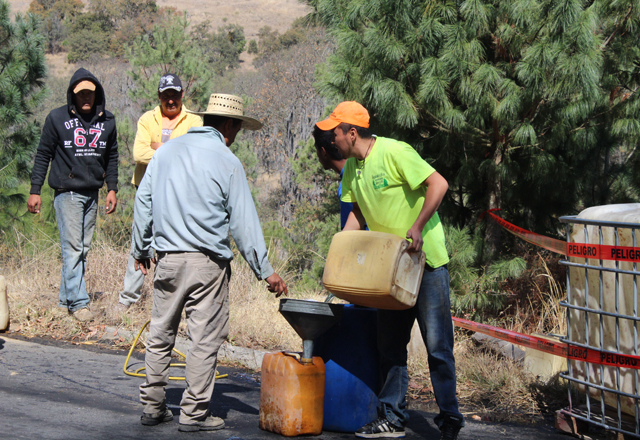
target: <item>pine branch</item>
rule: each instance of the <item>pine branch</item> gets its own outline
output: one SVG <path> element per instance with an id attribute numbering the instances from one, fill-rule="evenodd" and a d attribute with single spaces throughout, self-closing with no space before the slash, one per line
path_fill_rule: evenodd
<path id="1" fill-rule="evenodd" d="M 619 178 L 620 177 L 624 175 L 623 171 L 625 171 L 626 165 L 631 158 L 634 154 L 638 146 L 634 146 L 633 150 L 631 152 L 618 168 L 617 172 L 610 174 L 613 174 L 612 178 L 609 183 L 607 183 L 606 187 L 608 192 L 614 184 Z"/>
<path id="2" fill-rule="evenodd" d="M 631 152 L 623 162 L 622 164 L 622 168 L 624 168 L 634 154 L 637 148 L 637 146 L 636 144 Z"/>
<path id="3" fill-rule="evenodd" d="M 527 43 L 527 45 L 530 45 L 531 44 L 537 39 L 538 35 L 541 31 L 547 24 L 546 19 L 549 17 L 544 17 L 540 26 L 536 31 L 533 36 Z"/>
<path id="4" fill-rule="evenodd" d="M 535 107 L 535 108 L 532 106 L 529 111 L 528 110 L 525 114 L 525 118 L 527 118 L 531 120 L 531 121 L 535 120 L 536 116 L 537 116 L 543 104 L 545 104 L 545 100 L 541 99 Z"/>
<path id="5" fill-rule="evenodd" d="M 628 11 L 625 17 L 622 22 L 612 33 L 605 41 L 601 46 L 601 50 L 607 47 L 609 43 L 613 40 L 619 30 L 625 25 L 629 18 L 633 10 L 633 6 L 634 5 L 630 6 Z"/>
<path id="6" fill-rule="evenodd" d="M 6 61 L 4 59 L 2 63 L 2 67 L 0 70 L 0 75 L 2 75 L 7 67 L 11 64 L 8 60 L 13 60 L 13 56 L 14 50 L 12 49 L 7 52 L 5 59 L 7 60 L 6 64 L 4 61 Z M 4 45 L 1 41 L 0 46 L 0 47 Z"/>
<path id="7" fill-rule="evenodd" d="M 592 120 L 605 115 L 611 113 L 619 107 L 626 104 L 624 102 L 629 102 L 629 98 L 630 98 L 639 91 L 637 87 L 634 91 L 633 89 L 631 93 L 625 100 L 618 103 L 606 110 L 602 112 L 596 114 L 590 117 L 586 120 L 580 126 L 576 127 L 569 132 L 573 133 L 588 127 L 585 126 Z M 600 124 L 596 124 L 596 126 L 598 125 Z"/>
<path id="8" fill-rule="evenodd" d="M 3 171 L 13 164 L 16 160 L 15 156 L 12 160 L 7 163 L 7 165 L 1 168 L 0 169 L 0 173 L 1 175 Z"/>
<path id="9" fill-rule="evenodd" d="M 411 95 L 415 96 L 416 91 L 415 90 L 411 81 L 410 75 L 407 71 L 405 61 L 403 57 L 401 60 L 401 65 L 404 72 L 406 76 L 409 90 Z"/>
<path id="10" fill-rule="evenodd" d="M 447 133 L 451 134 L 452 132 L 447 128 L 447 124 L 443 121 L 438 118 L 426 109 L 423 109 L 426 115 L 427 115 L 434 120 L 441 126 L 436 128 L 438 128 Z M 464 123 L 470 130 L 474 132 L 478 135 L 485 138 L 489 138 L 489 135 L 481 130 L 469 124 L 465 121 Z"/>

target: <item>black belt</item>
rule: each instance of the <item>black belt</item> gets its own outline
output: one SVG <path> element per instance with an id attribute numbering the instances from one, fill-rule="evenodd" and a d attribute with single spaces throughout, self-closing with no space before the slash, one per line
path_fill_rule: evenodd
<path id="1" fill-rule="evenodd" d="M 448 265 L 447 264 L 437 267 L 439 268 L 435 268 L 431 267 L 428 263 L 425 263 L 425 271 L 432 272 L 441 267 L 444 267 L 446 270 L 448 267 Z"/>
<path id="2" fill-rule="evenodd" d="M 192 251 L 156 251 L 157 259 L 159 260 L 163 258 L 165 256 L 169 254 L 192 254 L 197 253 L 202 254 L 206 256 L 212 260 L 221 261 L 229 261 L 227 260 L 221 259 L 221 258 L 211 253 L 200 251 L 202 250 L 196 250 Z"/>

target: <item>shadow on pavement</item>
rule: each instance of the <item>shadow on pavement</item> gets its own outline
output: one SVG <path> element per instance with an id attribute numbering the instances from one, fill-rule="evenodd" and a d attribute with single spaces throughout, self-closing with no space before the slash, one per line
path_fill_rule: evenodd
<path id="1" fill-rule="evenodd" d="M 410 429 L 418 438 L 431 439 L 439 438 L 440 434 L 439 430 L 431 420 L 432 414 L 428 414 L 429 420 L 425 415 L 415 411 L 409 410 L 409 420 L 406 426 L 406 428 Z"/>
<path id="2" fill-rule="evenodd" d="M 258 415 L 259 411 L 257 406 L 253 406 L 242 401 L 244 395 L 251 393 L 255 393 L 255 387 L 245 386 L 227 383 L 216 383 L 210 406 L 211 415 L 227 419 L 230 411 L 236 411 L 243 414 L 254 415 Z M 166 388 L 166 400 L 175 417 L 180 415 L 180 404 L 184 388 L 180 387 Z"/>

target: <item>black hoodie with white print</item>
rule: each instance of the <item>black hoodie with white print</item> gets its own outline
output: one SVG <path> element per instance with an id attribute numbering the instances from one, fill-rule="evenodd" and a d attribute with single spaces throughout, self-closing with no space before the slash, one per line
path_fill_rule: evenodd
<path id="1" fill-rule="evenodd" d="M 50 186 L 60 192 L 98 190 L 106 182 L 108 190 L 117 191 L 118 177 L 118 152 L 116 122 L 113 114 L 105 110 L 105 94 L 102 86 L 95 76 L 85 68 L 79 68 L 71 78 L 67 92 L 67 105 L 52 110 L 46 118 L 36 155 L 32 173 L 30 194 L 40 194 L 50 162 L 51 168 L 48 181 Z M 80 115 L 74 103 L 73 86 L 83 80 L 91 80 L 96 86 L 94 107 L 90 115 Z"/>

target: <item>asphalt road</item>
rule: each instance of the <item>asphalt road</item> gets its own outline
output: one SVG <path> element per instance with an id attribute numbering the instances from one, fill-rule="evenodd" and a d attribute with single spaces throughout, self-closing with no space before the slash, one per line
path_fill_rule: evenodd
<path id="1" fill-rule="evenodd" d="M 176 417 L 173 422 L 153 427 L 142 426 L 139 421 L 142 408 L 138 401 L 138 387 L 143 379 L 124 375 L 123 368 L 126 354 L 83 346 L 53 345 L 15 339 L 2 335 L 0 339 L 0 439 L 54 439 L 77 440 L 138 439 L 170 440 L 191 439 L 215 439 L 238 440 L 283 438 L 278 435 L 258 429 L 260 384 L 258 376 L 241 369 L 220 367 L 220 373 L 228 373 L 229 377 L 217 381 L 211 405 L 212 414 L 225 419 L 227 428 L 214 432 L 180 433 L 178 427 L 179 402 L 185 382 L 172 382 L 167 388 L 167 402 Z M 460 435 L 460 440 L 495 440 L 499 439 L 566 440 L 570 437 L 556 433 L 551 426 L 524 426 L 489 424 L 469 420 Z M 407 439 L 439 439 L 439 433 L 432 421 L 434 414 L 421 411 L 410 411 L 411 419 L 407 427 Z M 352 434 L 325 432 L 321 435 L 309 438 L 334 439 L 355 439 Z M 132 361 L 136 367 L 143 365 L 139 358 Z"/>

